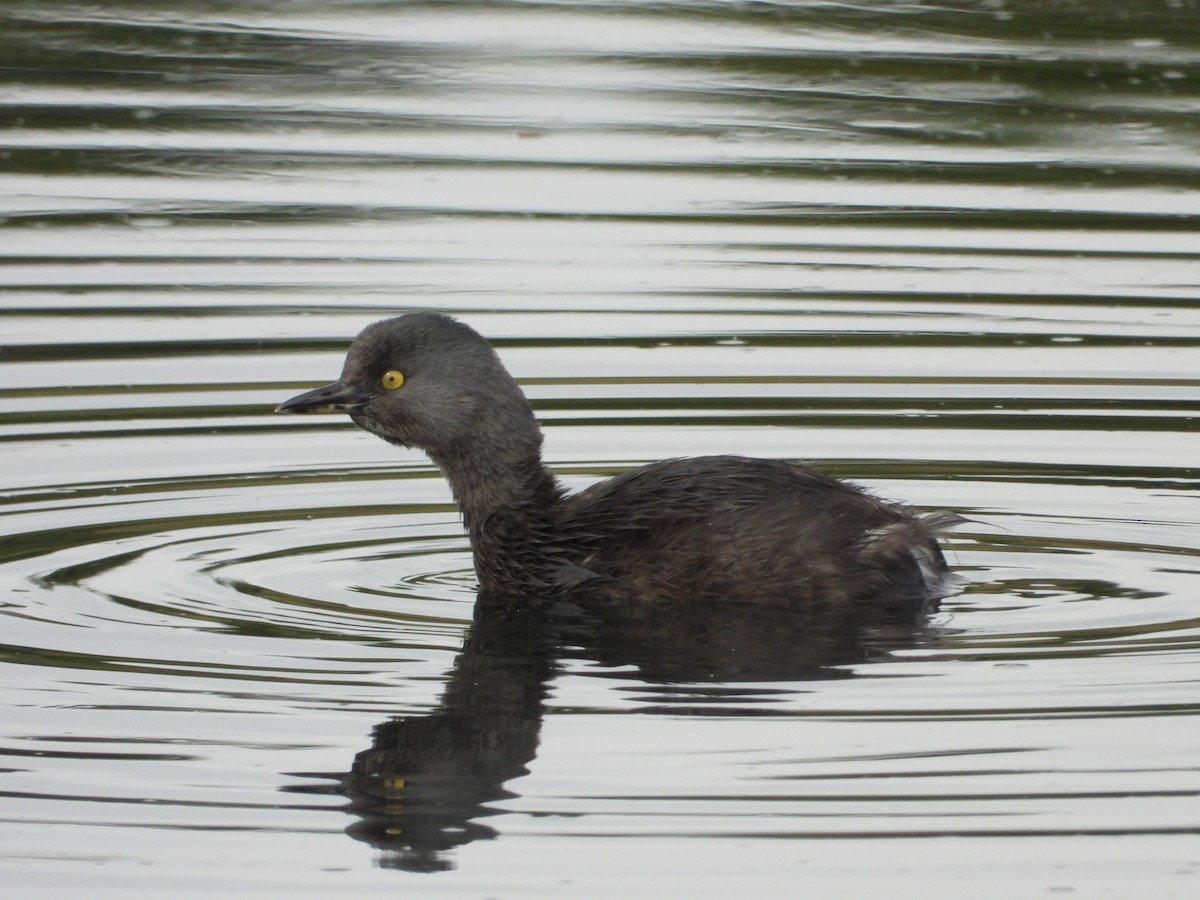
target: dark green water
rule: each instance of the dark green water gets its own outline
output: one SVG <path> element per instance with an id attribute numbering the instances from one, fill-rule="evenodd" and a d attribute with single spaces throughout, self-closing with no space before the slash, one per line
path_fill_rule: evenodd
<path id="1" fill-rule="evenodd" d="M 392 896 L 417 890 L 456 897 L 699 896 L 1042 896 L 1193 897 L 1200 862 L 1200 480 L 1200 9 L 1195 2 L 726 3 L 194 2 L 79 4 L 9 0 L 0 11 L 0 879 L 12 896 Z M 547 459 L 572 488 L 659 457 L 728 452 L 809 460 L 892 497 L 969 516 L 947 548 L 968 589 L 945 602 L 921 636 L 848 648 L 773 646 L 767 622 L 756 652 L 706 657 L 675 641 L 649 647 L 553 646 L 511 621 L 475 621 L 470 554 L 446 485 L 422 455 L 390 447 L 339 421 L 274 417 L 279 400 L 336 376 L 348 340 L 367 322 L 411 307 L 448 310 L 491 337 L 545 422 Z"/>

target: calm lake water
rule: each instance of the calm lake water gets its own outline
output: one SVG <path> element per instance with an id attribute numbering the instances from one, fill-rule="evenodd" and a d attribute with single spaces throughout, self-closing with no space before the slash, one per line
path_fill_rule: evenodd
<path id="1" fill-rule="evenodd" d="M 7 1 L 0 16 L 0 660 L 0 884 L 19 898 L 244 896 L 695 897 L 1196 897 L 1200 878 L 1200 6 L 1192 0 L 829 2 L 111 2 Z M 766 621 L 754 646 L 711 659 L 681 640 L 633 648 L 545 635 L 533 623 L 476 613 L 470 553 L 447 487 L 423 455 L 387 446 L 341 419 L 274 416 L 279 400 L 335 377 L 349 339 L 367 322 L 413 307 L 451 311 L 493 339 L 546 425 L 548 462 L 573 489 L 659 457 L 724 452 L 803 459 L 925 509 L 953 509 L 972 520 L 949 537 L 947 555 L 969 584 L 916 633 L 782 647 Z"/>

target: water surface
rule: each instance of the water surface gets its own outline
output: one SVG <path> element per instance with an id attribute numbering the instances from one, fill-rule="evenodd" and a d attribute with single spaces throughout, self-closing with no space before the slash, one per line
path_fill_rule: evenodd
<path id="1" fill-rule="evenodd" d="M 1196 414 L 1200 404 L 1200 11 L 1194 2 L 606 3 L 169 2 L 97 5 L 13 0 L 0 15 L 0 315 L 0 472 L 0 878 L 23 898 L 88 892 L 124 896 L 391 895 L 415 889 L 460 896 L 700 896 L 1021 895 L 1193 896 L 1200 862 L 1200 584 Z M 492 338 L 545 424 L 547 461 L 572 489 L 655 458 L 725 452 L 804 459 L 895 498 L 968 516 L 946 550 L 968 585 L 915 633 L 779 647 L 768 623 L 745 622 L 761 651 L 736 654 L 742 675 L 671 643 L 633 648 L 546 635 L 537 624 L 477 612 L 469 550 L 447 487 L 423 455 L 390 447 L 338 420 L 274 417 L 279 400 L 336 376 L 348 339 L 369 321 L 413 307 L 450 311 Z"/>

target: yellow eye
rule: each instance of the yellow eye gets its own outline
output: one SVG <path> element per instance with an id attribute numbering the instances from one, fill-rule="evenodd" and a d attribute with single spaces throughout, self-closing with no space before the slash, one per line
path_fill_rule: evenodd
<path id="1" fill-rule="evenodd" d="M 381 378 L 381 383 L 384 388 L 388 390 L 394 390 L 400 387 L 404 384 L 405 378 L 404 374 L 398 370 L 393 369 L 385 372 Z"/>

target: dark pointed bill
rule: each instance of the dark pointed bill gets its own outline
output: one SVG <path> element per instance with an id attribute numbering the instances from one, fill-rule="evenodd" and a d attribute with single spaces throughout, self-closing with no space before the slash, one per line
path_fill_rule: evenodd
<path id="1" fill-rule="evenodd" d="M 298 414 L 344 413 L 353 412 L 372 398 L 373 392 L 364 388 L 339 382 L 314 389 L 286 400 L 276 408 L 275 412 Z"/>

